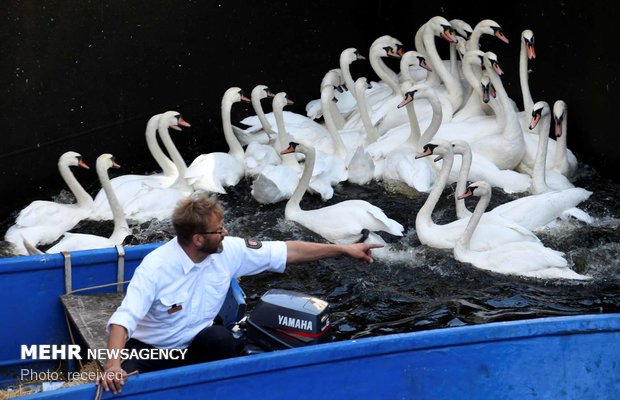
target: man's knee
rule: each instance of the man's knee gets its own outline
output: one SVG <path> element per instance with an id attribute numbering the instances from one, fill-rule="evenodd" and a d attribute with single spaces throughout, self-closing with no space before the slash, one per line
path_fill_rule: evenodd
<path id="1" fill-rule="evenodd" d="M 211 361 L 233 357 L 237 355 L 235 348 L 235 342 L 231 332 L 222 326 L 218 325 L 214 325 L 206 328 L 198 333 L 188 348 L 188 354 L 194 362 L 202 362 Z"/>

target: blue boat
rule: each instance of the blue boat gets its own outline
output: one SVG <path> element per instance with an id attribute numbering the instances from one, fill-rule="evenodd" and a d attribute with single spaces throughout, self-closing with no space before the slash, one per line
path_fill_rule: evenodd
<path id="1" fill-rule="evenodd" d="M 318 344 L 131 376 L 120 394 L 103 393 L 103 398 L 157 399 L 182 398 L 215 398 L 254 399 L 258 397 L 273 399 L 359 398 L 364 399 L 396 398 L 401 399 L 611 399 L 620 397 L 620 313 L 543 318 L 458 327 Z M 0 377 L 3 387 L 14 384 L 22 369 L 37 371 L 56 370 L 58 361 L 21 359 L 21 345 L 71 344 L 71 337 L 60 296 L 89 286 L 89 293 L 115 293 L 119 287 L 108 283 L 128 280 L 143 257 L 161 244 L 151 244 L 131 247 L 84 251 L 71 253 L 0 259 L 2 318 L 5 324 L 0 352 Z M 94 399 L 97 389 L 93 383 L 34 394 L 23 398 L 42 399 Z M 233 297 L 239 298 L 239 290 L 233 292 Z"/>

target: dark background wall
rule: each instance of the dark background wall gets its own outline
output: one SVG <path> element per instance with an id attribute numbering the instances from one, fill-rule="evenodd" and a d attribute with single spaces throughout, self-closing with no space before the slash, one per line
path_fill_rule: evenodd
<path id="1" fill-rule="evenodd" d="M 286 91 L 296 104 L 288 110 L 304 113 L 305 103 L 319 97 L 319 84 L 326 70 L 337 67 L 341 50 L 356 46 L 365 56 L 372 41 L 384 33 L 397 37 L 411 50 L 416 29 L 434 15 L 462 19 L 473 25 L 488 17 L 499 23 L 511 42 L 507 45 L 486 36 L 481 41 L 483 48 L 497 53 L 505 73 L 504 83 L 516 103 L 522 107 L 518 73 L 519 42 L 522 29 L 534 30 L 538 57 L 531 65 L 530 84 L 534 101 L 564 99 L 569 106 L 569 146 L 581 160 L 594 167 L 604 176 L 617 181 L 620 166 L 616 122 L 619 102 L 617 73 L 620 63 L 618 45 L 618 3 L 537 1 L 505 2 L 455 2 L 372 1 L 251 2 L 171 0 L 129 1 L 97 0 L 81 2 L 14 0 L 5 5 L 0 32 L 2 55 L 0 62 L 0 117 L 3 131 L 0 152 L 0 221 L 35 198 L 48 198 L 64 187 L 55 165 L 60 154 L 68 150 L 79 151 L 93 167 L 98 154 L 112 152 L 123 167 L 119 173 L 144 172 L 157 168 L 144 143 L 144 128 L 149 116 L 168 110 L 179 110 L 193 127 L 173 136 L 187 163 L 200 153 L 227 149 L 221 133 L 220 100 L 228 86 L 241 86 L 248 94 L 257 83 L 267 84 L 274 92 Z M 98 190 L 94 170 L 75 172 L 91 191 Z M 352 67 L 354 78 L 363 75 L 376 79 L 367 63 L 357 62 Z M 233 109 L 233 122 L 253 113 L 250 107 L 238 105 Z"/>

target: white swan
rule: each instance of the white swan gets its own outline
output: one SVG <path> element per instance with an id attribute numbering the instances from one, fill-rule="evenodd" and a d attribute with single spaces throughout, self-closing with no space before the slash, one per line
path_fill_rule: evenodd
<path id="1" fill-rule="evenodd" d="M 421 80 L 419 77 L 414 77 L 413 73 L 416 71 L 423 70 L 430 72 L 432 72 L 432 67 L 428 64 L 424 55 L 416 51 L 412 50 L 405 52 L 401 58 L 400 65 L 400 73 L 401 81 L 403 82 L 407 81 L 413 85 L 414 84 Z"/>
<path id="2" fill-rule="evenodd" d="M 457 43 L 451 42 L 450 45 L 450 73 L 454 76 L 459 76 L 460 74 L 457 55 L 458 51 L 458 47 L 461 42 L 458 38 L 462 39 L 462 44 L 464 48 L 466 42 L 471 36 L 473 32 L 471 25 L 464 21 L 460 19 L 450 19 L 450 24 L 458 35 L 457 39 Z"/>
<path id="3" fill-rule="evenodd" d="M 269 165 L 264 167 L 252 182 L 251 196 L 261 204 L 269 204 L 276 203 L 291 197 L 299 181 L 299 176 L 301 172 L 301 168 L 295 156 L 291 155 L 280 155 L 281 159 L 281 163 L 276 165 Z M 283 108 L 287 105 L 293 104 L 285 92 L 279 92 L 274 97 L 272 101 L 272 107 L 276 122 L 277 128 L 277 134 L 274 146 L 284 148 L 284 144 L 291 140 L 284 125 Z"/>
<path id="4" fill-rule="evenodd" d="M 350 71 L 350 65 L 354 62 L 360 60 L 367 60 L 356 48 L 347 48 L 341 52 L 339 61 L 341 74 L 346 86 L 347 90 L 339 91 L 335 95 L 337 100 L 336 107 L 332 106 L 332 110 L 335 111 L 339 110 L 339 115 L 332 114 L 338 130 L 344 128 L 345 119 L 340 119 L 341 116 L 347 117 L 356 109 L 357 103 L 355 91 L 355 84 Z"/>
<path id="5" fill-rule="evenodd" d="M 384 35 L 375 40 L 370 48 L 368 58 L 372 68 L 381 81 L 371 83 L 371 88 L 364 91 L 365 101 L 371 109 L 372 121 L 374 125 L 378 124 L 384 117 L 387 112 L 395 110 L 389 106 L 385 108 L 384 104 L 395 98 L 398 100 L 400 93 L 399 83 L 397 74 L 393 71 L 384 63 L 381 57 L 400 58 L 402 54 L 402 44 L 399 40 L 388 35 Z M 347 118 L 344 128 L 358 128 L 362 126 L 361 117 L 358 111 L 354 111 Z M 381 129 L 381 134 L 385 131 Z"/>
<path id="6" fill-rule="evenodd" d="M 416 49 L 428 57 L 433 69 L 433 74 L 437 74 L 443 84 L 442 86 L 438 86 L 449 101 L 451 108 L 444 107 L 444 114 L 452 118 L 453 113 L 460 108 L 463 101 L 463 87 L 458 77 L 453 76 L 446 67 L 438 53 L 435 42 L 435 36 L 440 37 L 452 43 L 457 43 L 453 28 L 445 18 L 438 16 L 434 16 L 424 26 L 421 37 L 424 49 Z"/>
<path id="7" fill-rule="evenodd" d="M 261 100 L 267 98 L 273 98 L 274 95 L 271 91 L 268 86 L 261 84 L 257 84 L 253 89 L 250 96 L 252 106 L 255 112 L 255 116 L 258 120 L 259 124 L 252 125 L 245 129 L 232 125 L 233 132 L 243 147 L 244 146 L 256 142 L 263 144 L 270 143 L 276 135 L 271 125 L 265 116 L 264 110 L 262 106 Z"/>
<path id="8" fill-rule="evenodd" d="M 389 131 L 376 142 L 366 147 L 378 166 L 375 176 L 387 180 L 401 181 L 420 192 L 428 192 L 432 187 L 435 177 L 434 166 L 430 165 L 427 159 L 417 160 L 414 156 L 420 144 L 429 142 L 437 132 L 442 120 L 442 109 L 434 90 L 426 84 L 419 84 L 403 90 L 407 92 L 398 107 L 407 107 L 407 113 L 410 123 Z M 420 98 L 428 100 L 433 110 L 432 119 L 421 138 L 413 102 L 416 93 Z M 403 83 L 403 88 L 410 84 Z"/>
<path id="9" fill-rule="evenodd" d="M 295 142 L 291 142 L 288 148 L 282 151 L 283 155 L 294 152 L 301 152 L 306 156 L 303 174 L 293 195 L 288 201 L 285 208 L 285 219 L 294 221 L 334 243 L 349 243 L 358 241 L 366 228 L 369 232 L 382 231 L 398 236 L 402 236 L 404 228 L 401 224 L 387 217 L 381 209 L 363 200 L 348 200 L 318 209 L 310 210 L 304 210 L 300 209 L 300 203 L 307 188 L 314 168 L 315 154 L 314 148 L 310 145 L 299 144 Z"/>
<path id="10" fill-rule="evenodd" d="M 453 162 L 452 144 L 446 141 L 436 139 L 424 146 L 423 152 L 417 154 L 416 159 L 432 155 L 439 155 L 443 161 L 441 169 L 436 181 L 427 199 L 418 212 L 415 223 L 417 235 L 421 243 L 436 248 L 452 249 L 464 230 L 469 218 L 463 218 L 444 225 L 435 224 L 432 219 L 432 213 L 445 187 Z M 540 241 L 532 232 L 508 220 L 498 217 L 488 218 L 477 230 L 472 240 L 472 247 L 477 250 L 487 250 L 504 243 L 515 241 L 530 241 L 535 242 Z"/>
<path id="11" fill-rule="evenodd" d="M 233 186 L 237 185 L 244 175 L 244 150 L 232 131 L 231 114 L 232 105 L 236 102 L 250 102 L 250 99 L 244 96 L 243 91 L 238 87 L 232 87 L 227 89 L 222 99 L 221 106 L 221 111 L 223 130 L 226 141 L 229 147 L 229 152 L 214 152 L 200 155 L 194 159 L 188 168 L 184 176 L 188 183 L 192 186 L 194 190 L 202 190 L 224 194 L 226 194 L 225 187 Z"/>
<path id="12" fill-rule="evenodd" d="M 380 159 L 386 157 L 391 153 L 399 148 L 404 144 L 412 148 L 412 151 L 418 150 L 419 145 L 428 143 L 440 128 L 443 118 L 443 109 L 435 90 L 429 86 L 423 83 L 414 85 L 407 83 L 403 83 L 404 94 L 396 107 L 401 108 L 405 108 L 408 122 L 392 129 L 384 134 L 375 142 L 368 145 L 366 149 L 376 162 Z M 424 133 L 421 140 L 417 105 L 423 102 L 425 106 L 430 106 L 430 112 L 431 120 Z"/>
<path id="13" fill-rule="evenodd" d="M 532 119 L 528 129 L 533 130 L 543 118 L 543 114 L 547 115 L 541 128 L 538 135 L 538 143 L 532 176 L 532 186 L 530 191 L 534 194 L 544 193 L 553 190 L 560 190 L 575 187 L 564 175 L 547 168 L 547 156 L 549 137 L 550 120 L 548 103 L 544 101 L 540 101 L 534 104 L 532 111 Z"/>
<path id="14" fill-rule="evenodd" d="M 71 251 L 103 248 L 112 247 L 116 245 L 122 244 L 124 240 L 131 232 L 126 220 L 123 210 L 116 196 L 112 187 L 108 173 L 108 168 L 120 168 L 111 154 L 106 153 L 99 156 L 96 163 L 97 174 L 101 184 L 106 193 L 114 218 L 114 230 L 110 237 L 104 237 L 90 234 L 74 233 L 66 232 L 61 240 L 45 252 L 51 254 L 66 251 Z M 32 249 L 31 245 L 25 241 L 26 248 Z"/>
<path id="15" fill-rule="evenodd" d="M 474 28 L 472 33 L 467 41 L 466 46 L 467 51 L 476 50 L 480 50 L 479 45 L 480 37 L 484 34 L 492 35 L 499 39 L 503 42 L 508 44 L 510 42 L 504 34 L 502 29 L 498 23 L 490 19 L 486 19 L 479 22 Z"/>
<path id="16" fill-rule="evenodd" d="M 457 139 L 451 141 L 453 148 L 453 153 L 461 155 L 460 162 L 454 162 L 452 172 L 458 171 L 457 185 L 456 192 L 463 193 L 466 187 L 468 179 L 472 181 L 483 180 L 487 181 L 491 186 L 500 188 L 507 193 L 518 193 L 527 192 L 531 185 L 531 179 L 528 175 L 517 172 L 513 170 L 501 170 L 486 158 L 478 154 L 473 154 L 469 145 L 466 141 Z M 456 201 L 456 212 L 458 219 L 472 215 L 464 206 L 464 202 Z M 450 181 L 454 178 L 451 176 Z"/>
<path id="17" fill-rule="evenodd" d="M 535 40 L 533 31 L 529 29 L 522 30 L 519 63 L 519 80 L 522 94 L 523 108 L 522 128 L 526 132 L 529 125 L 531 113 L 534 103 L 531 93 L 529 83 L 529 60 L 533 60 L 536 58 L 535 45 L 534 47 Z"/>
<path id="18" fill-rule="evenodd" d="M 369 85 L 366 77 L 360 77 L 355 82 L 354 94 L 355 94 L 358 110 L 366 136 L 365 143 L 367 145 L 375 142 L 379 137 L 376 127 L 372 123 L 368 106 L 364 93 L 365 90 L 369 88 Z"/>
<path id="19" fill-rule="evenodd" d="M 340 169 L 344 166 L 347 170 L 342 172 L 342 178 L 346 177 L 351 182 L 360 185 L 366 184 L 372 180 L 374 176 L 374 164 L 371 157 L 364 149 L 363 145 L 366 139 L 366 134 L 363 129 L 353 128 L 338 130 L 335 122 L 333 119 L 333 110 L 329 107 L 329 103 L 334 103 L 334 88 L 331 86 L 325 86 L 321 93 L 321 99 L 325 124 L 331 136 L 334 148 L 332 155 L 321 155 L 325 162 L 330 161 L 333 165 L 330 170 L 336 170 Z M 332 158 L 338 156 L 338 161 Z M 364 111 L 360 109 L 361 114 Z"/>
<path id="20" fill-rule="evenodd" d="M 344 89 L 341 87 L 345 85 L 345 81 L 340 68 L 334 68 L 327 72 L 322 79 L 320 87 L 321 91 L 326 86 L 330 85 L 335 87 L 339 92 L 344 93 Z M 318 119 L 323 116 L 322 105 L 319 97 L 318 99 L 314 99 L 308 102 L 305 107 L 307 116 L 312 119 Z M 339 105 L 333 104 L 334 108 L 340 116 L 338 124 L 341 128 L 344 124 L 344 117 L 341 116 Z M 349 96 L 348 91 L 345 96 Z"/>
<path id="21" fill-rule="evenodd" d="M 79 153 L 69 150 L 60 156 L 57 165 L 60 174 L 76 200 L 73 204 L 58 203 L 53 201 L 35 200 L 19 212 L 14 224 L 6 231 L 4 239 L 13 245 L 15 254 L 22 255 L 29 254 L 23 244 L 23 236 L 35 245 L 52 243 L 65 232 L 71 229 L 80 221 L 88 217 L 93 211 L 93 199 L 80 184 L 72 172 L 70 167 L 74 166 L 89 169 Z"/>
<path id="22" fill-rule="evenodd" d="M 463 88 L 459 79 L 452 76 L 437 53 L 435 42 L 435 35 L 451 42 L 457 42 L 453 29 L 444 17 L 432 17 L 425 25 L 422 36 L 426 53 L 433 69 L 432 75 L 436 73 L 445 84 L 434 86 L 442 102 L 443 116 L 445 121 L 452 119 L 453 111 L 461 105 Z M 392 89 L 394 94 L 382 102 L 380 107 L 374 109 L 372 115 L 372 121 L 376 124 L 379 134 L 383 134 L 392 129 L 408 122 L 407 111 L 396 107 L 401 102 L 403 94 L 400 90 L 400 86 Z M 431 119 L 432 110 L 424 103 L 416 102 L 416 114 L 419 121 Z M 429 83 L 429 78 L 425 81 Z"/>
<path id="23" fill-rule="evenodd" d="M 162 114 L 157 114 L 149 119 L 145 132 L 146 142 L 151 154 L 161 169 L 162 170 L 161 174 L 154 174 L 149 176 L 149 179 L 158 179 L 160 184 L 163 186 L 171 184 L 178 176 L 178 169 L 174 163 L 162 150 L 157 140 L 157 135 L 160 117 L 166 113 Z M 182 117 L 179 117 L 176 125 L 171 125 L 170 128 L 181 131 L 181 126 L 186 127 L 191 127 Z M 122 177 L 117 177 L 111 180 L 113 185 L 117 179 Z M 123 177 L 128 175 L 123 175 Z"/>
<path id="24" fill-rule="evenodd" d="M 182 177 L 168 180 L 166 185 L 163 181 L 155 181 L 150 179 L 150 175 L 143 177 L 146 179 L 140 179 L 140 175 L 130 175 L 135 178 L 128 179 L 116 185 L 111 184 L 115 194 L 124 212 L 126 217 L 137 222 L 144 222 L 153 219 L 166 219 L 170 217 L 172 210 L 179 199 L 191 193 L 192 189 Z M 163 143 L 173 160 L 178 171 L 185 171 L 187 167 L 181 155 L 170 137 L 169 128 L 177 130 L 190 126 L 177 111 L 167 111 L 160 116 L 158 123 L 158 132 Z M 113 211 L 107 197 L 107 192 L 101 189 L 95 198 L 95 211 L 90 218 L 97 220 L 113 218 Z"/>
<path id="25" fill-rule="evenodd" d="M 496 111 L 497 118 L 502 120 L 499 124 L 500 131 L 490 135 L 481 140 L 470 142 L 473 153 L 479 153 L 484 156 L 492 162 L 500 169 L 514 169 L 521 161 L 525 153 L 525 143 L 517 113 L 510 98 L 505 90 L 498 72 L 502 70 L 497 66 L 495 53 L 486 52 L 484 57 L 484 64 L 489 77 L 497 93 L 497 99 L 500 105 L 502 111 L 500 116 Z"/>
<path id="26" fill-rule="evenodd" d="M 467 120 L 470 118 L 487 115 L 494 115 L 494 110 L 483 100 L 483 92 L 481 79 L 483 74 L 482 69 L 484 65 L 484 52 L 477 50 L 467 51 L 463 57 L 461 64 L 463 75 L 471 92 L 466 98 L 467 98 L 460 110 L 455 113 L 451 122 L 458 122 Z"/>
<path id="27" fill-rule="evenodd" d="M 146 175 L 125 174 L 111 179 L 111 184 L 116 190 L 127 181 L 138 180 L 143 184 L 147 184 L 153 186 L 163 187 L 171 184 L 178 178 L 178 169 L 174 163 L 163 151 L 159 145 L 157 138 L 158 128 L 160 119 L 165 113 L 153 115 L 148 121 L 145 132 L 146 142 L 150 152 L 162 171 L 161 173 Z M 170 120 L 168 127 L 181 132 L 181 127 L 191 127 L 179 114 L 178 118 Z M 95 199 L 96 206 L 99 201 Z"/>
<path id="28" fill-rule="evenodd" d="M 574 154 L 567 147 L 567 136 L 568 112 L 566 103 L 562 100 L 557 100 L 554 104 L 553 108 L 554 128 L 556 139 L 556 148 L 554 161 L 552 170 L 570 178 L 576 172 L 578 165 L 578 161 Z"/>
<path id="29" fill-rule="evenodd" d="M 483 216 L 483 222 L 487 215 L 496 215 L 514 222 L 530 230 L 539 229 L 551 223 L 557 219 L 572 216 L 587 223 L 592 223 L 591 217 L 581 210 L 575 207 L 589 198 L 592 192 L 579 188 L 570 188 L 562 191 L 552 191 L 541 194 L 527 196 L 502 204 L 487 212 Z M 468 178 L 475 181 L 480 180 L 479 176 L 488 176 L 496 180 L 513 181 L 517 182 L 521 179 L 522 187 L 529 188 L 531 181 L 530 177 L 511 170 L 504 170 L 492 172 L 495 167 L 487 166 L 479 172 L 469 173 L 469 168 L 471 164 L 472 154 L 466 141 L 456 140 L 452 142 L 454 154 L 461 154 L 462 158 L 456 189 L 457 194 L 465 192 Z M 455 201 L 457 218 L 471 217 L 471 213 L 467 208 L 464 200 L 455 195 Z M 512 174 L 518 175 L 517 180 Z"/>
<path id="30" fill-rule="evenodd" d="M 472 195 L 481 197 L 466 228 L 454 247 L 453 252 L 454 258 L 459 261 L 469 263 L 479 268 L 505 274 L 511 274 L 542 278 L 554 278 L 586 280 L 590 277 L 579 274 L 570 269 L 566 260 L 561 252 L 545 247 L 541 242 L 519 241 L 501 244 L 491 249 L 483 251 L 471 249 L 471 241 L 476 232 L 484 212 L 490 200 L 491 194 L 491 187 L 485 181 L 478 181 L 469 186 L 466 192 L 460 195 L 461 199 Z"/>

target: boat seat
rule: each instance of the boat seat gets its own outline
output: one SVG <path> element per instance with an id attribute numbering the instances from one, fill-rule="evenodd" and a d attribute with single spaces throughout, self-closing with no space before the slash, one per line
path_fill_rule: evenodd
<path id="1" fill-rule="evenodd" d="M 88 348 L 93 349 L 107 349 L 107 337 L 106 326 L 107 322 L 113 313 L 123 300 L 125 293 L 101 293 L 97 294 L 67 294 L 59 297 L 67 314 L 82 339 Z M 97 359 L 102 367 L 104 364 L 105 358 Z"/>

